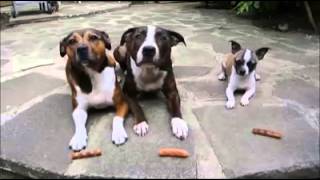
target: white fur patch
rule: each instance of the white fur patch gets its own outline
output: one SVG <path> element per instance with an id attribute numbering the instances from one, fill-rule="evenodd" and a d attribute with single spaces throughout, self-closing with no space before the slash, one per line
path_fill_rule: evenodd
<path id="1" fill-rule="evenodd" d="M 113 105 L 113 98 L 116 80 L 114 68 L 108 67 L 107 67 L 100 73 L 99 73 L 88 68 L 87 67 L 87 71 L 90 77 L 92 85 L 92 91 L 88 94 L 82 92 L 79 87 L 76 87 L 77 93 L 77 102 L 81 104 L 82 101 L 86 101 L 88 106 L 91 107 L 99 108 L 103 108 L 107 106 Z"/>
<path id="2" fill-rule="evenodd" d="M 77 106 L 74 111 L 72 115 L 74 122 L 76 131 L 69 144 L 72 149 L 77 151 L 83 149 L 87 144 L 87 133 L 85 125 L 87 118 L 87 110 L 89 107 L 102 108 L 113 104 L 113 97 L 115 86 L 116 81 L 114 69 L 107 66 L 101 73 L 96 72 L 88 68 L 86 69 L 90 77 L 92 85 L 92 91 L 88 94 L 82 92 L 79 86 L 75 86 L 77 94 L 76 98 Z"/>
<path id="3" fill-rule="evenodd" d="M 229 109 L 233 108 L 235 105 L 234 91 L 238 89 L 245 89 L 246 91 L 242 98 L 241 102 L 241 106 L 242 104 L 244 106 L 249 104 L 249 98 L 255 93 L 256 83 L 255 75 L 255 71 L 254 71 L 247 76 L 240 76 L 235 72 L 235 68 L 233 66 L 229 81 L 228 86 L 226 90 L 226 94 L 228 101 L 227 99 L 226 107 Z"/>
<path id="4" fill-rule="evenodd" d="M 133 129 L 135 133 L 139 136 L 145 136 L 148 132 L 149 128 L 148 124 L 144 121 L 138 124 L 134 125 Z"/>
<path id="5" fill-rule="evenodd" d="M 157 61 L 159 58 L 159 49 L 156 43 L 155 36 L 156 31 L 156 27 L 154 26 L 147 26 L 147 34 L 145 39 L 143 43 L 140 47 L 137 53 L 137 63 L 140 63 L 142 61 L 143 57 L 142 51 L 145 46 L 151 46 L 155 48 L 156 50 L 155 56 L 154 57 L 154 61 Z"/>
<path id="6" fill-rule="evenodd" d="M 235 101 L 233 100 L 228 100 L 226 104 L 226 108 L 229 109 L 231 109 L 235 107 Z"/>
<path id="7" fill-rule="evenodd" d="M 175 117 L 176 118 L 172 118 L 171 121 L 172 131 L 175 136 L 180 139 L 182 139 L 180 138 L 186 139 L 188 135 L 188 128 L 187 124 L 183 119 Z"/>
<path id="8" fill-rule="evenodd" d="M 226 76 L 224 72 L 221 72 L 218 76 L 218 80 L 222 81 L 226 80 Z"/>
<path id="9" fill-rule="evenodd" d="M 250 60 L 252 56 L 251 53 L 251 50 L 247 49 L 245 51 L 244 58 L 245 62 L 251 61 Z"/>
<path id="10" fill-rule="evenodd" d="M 72 115 L 75 125 L 75 131 L 74 135 L 70 141 L 69 145 L 72 149 L 73 150 L 78 151 L 86 147 L 87 145 L 87 132 L 85 126 L 87 118 L 87 112 L 79 107 L 78 107 L 73 111 Z"/>
<path id="11" fill-rule="evenodd" d="M 112 142 L 118 145 L 125 143 L 127 139 L 127 134 L 123 125 L 124 123 L 124 119 L 122 117 L 116 116 L 115 116 L 113 120 L 112 129 Z"/>
<path id="12" fill-rule="evenodd" d="M 245 62 L 243 66 L 245 70 L 245 75 L 248 75 L 249 73 L 249 69 L 247 65 L 247 63 L 251 60 L 252 56 L 251 50 L 247 49 L 245 51 L 244 58 Z"/>
<path id="13" fill-rule="evenodd" d="M 252 71 L 249 76 L 241 76 L 237 74 L 235 69 L 236 68 L 232 67 L 232 71 L 230 76 L 229 83 L 230 87 L 235 90 L 238 89 L 249 89 L 253 87 L 255 87 L 255 71 Z"/>
<path id="14" fill-rule="evenodd" d="M 144 83 L 141 79 L 141 73 L 142 69 L 136 65 L 135 61 L 130 56 L 130 61 L 132 72 L 134 76 L 134 79 L 136 83 L 138 89 L 146 91 L 156 90 L 161 88 L 164 82 L 165 76 L 166 78 L 167 72 L 165 71 L 161 71 L 158 69 L 156 69 L 157 67 L 156 68 L 155 66 L 155 71 L 159 71 L 158 73 L 161 73 L 161 76 L 157 81 L 148 83 Z"/>
<path id="15" fill-rule="evenodd" d="M 255 75 L 256 81 L 260 81 L 261 80 L 261 76 L 260 75 L 256 73 Z"/>

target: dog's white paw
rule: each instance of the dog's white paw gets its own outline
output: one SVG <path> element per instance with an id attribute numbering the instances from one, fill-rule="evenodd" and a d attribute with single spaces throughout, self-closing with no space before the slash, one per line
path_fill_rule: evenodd
<path id="1" fill-rule="evenodd" d="M 146 121 L 144 121 L 138 124 L 134 125 L 133 129 L 135 133 L 139 136 L 145 136 L 148 132 L 149 127 Z"/>
<path id="2" fill-rule="evenodd" d="M 240 102 L 241 105 L 243 106 L 247 106 L 249 104 L 249 100 L 246 98 L 242 98 Z"/>
<path id="3" fill-rule="evenodd" d="M 224 73 L 220 73 L 218 76 L 218 80 L 222 81 L 226 80 L 226 77 Z"/>
<path id="4" fill-rule="evenodd" d="M 261 80 L 261 76 L 259 74 L 255 74 L 255 77 L 256 81 L 260 81 Z"/>
<path id="5" fill-rule="evenodd" d="M 87 134 L 86 130 L 83 130 L 79 132 L 76 132 L 70 141 L 69 146 L 73 151 L 79 151 L 86 148 L 87 144 Z"/>
<path id="6" fill-rule="evenodd" d="M 128 138 L 127 134 L 123 125 L 123 118 L 121 117 L 116 116 L 113 120 L 112 131 L 112 142 L 117 145 L 120 145 L 125 143 Z"/>
<path id="7" fill-rule="evenodd" d="M 231 100 L 227 101 L 226 106 L 227 109 L 231 109 L 235 107 L 235 101 L 229 101 Z"/>
<path id="8" fill-rule="evenodd" d="M 182 140 L 187 138 L 188 134 L 188 128 L 187 124 L 183 119 L 179 118 L 172 118 L 171 121 L 172 131 L 174 135 L 178 138 Z"/>

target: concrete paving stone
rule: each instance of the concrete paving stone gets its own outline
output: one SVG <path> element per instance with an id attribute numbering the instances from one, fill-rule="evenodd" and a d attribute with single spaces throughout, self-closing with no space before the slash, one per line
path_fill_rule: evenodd
<path id="1" fill-rule="evenodd" d="M 275 87 L 274 94 L 275 95 L 283 99 L 290 100 L 288 99 L 293 100 L 309 108 L 314 108 L 319 109 L 319 87 L 316 87 L 300 79 L 288 79 L 284 80 L 278 81 Z"/>
<path id="2" fill-rule="evenodd" d="M 174 64 L 177 65 L 184 65 L 194 66 L 205 65 L 208 67 L 214 66 L 215 62 L 215 58 L 214 53 L 210 48 L 212 48 L 209 46 L 205 48 L 207 49 L 201 48 L 196 47 L 198 48 L 184 47 L 181 43 L 180 47 L 175 47 L 172 52 L 172 59 Z M 188 43 L 188 42 L 189 41 L 185 42 Z"/>
<path id="3" fill-rule="evenodd" d="M 213 43 L 213 39 L 212 35 L 211 35 L 208 33 L 200 33 L 202 34 L 198 34 L 188 39 L 188 41 L 194 42 L 207 43 Z"/>
<path id="4" fill-rule="evenodd" d="M 2 59 L 1 60 L 1 67 L 8 63 L 9 61 L 10 60 Z"/>
<path id="5" fill-rule="evenodd" d="M 225 98 L 225 94 L 224 92 L 226 87 L 224 86 L 226 85 L 221 84 L 217 81 L 212 81 L 210 82 L 183 82 L 181 83 L 183 87 L 194 94 L 198 99 L 202 99 L 215 98 L 221 99 Z"/>
<path id="6" fill-rule="evenodd" d="M 0 169 L 0 179 L 26 179 L 27 177 L 22 176 L 15 174 L 11 172 Z"/>
<path id="7" fill-rule="evenodd" d="M 273 56 L 280 59 L 287 61 L 293 62 L 298 64 L 301 65 L 319 65 L 319 58 L 316 54 L 314 55 L 308 55 L 304 53 L 295 53 L 274 49 L 272 52 Z"/>
<path id="8" fill-rule="evenodd" d="M 20 77 L 1 83 L 1 112 L 4 112 L 14 107 L 21 105 L 26 102 L 42 94 L 50 91 L 60 86 L 62 86 L 66 83 L 63 80 L 54 78 L 36 73 L 31 73 L 24 76 Z"/>
<path id="9" fill-rule="evenodd" d="M 70 163 L 68 145 L 70 139 L 73 133 L 73 123 L 71 117 L 71 99 L 69 95 L 57 94 L 51 96 L 15 117 L 14 119 L 1 126 L 1 162 L 6 162 L 6 160 L 14 162 L 15 166 L 24 166 L 31 170 L 38 168 L 43 169 L 43 173 L 40 169 L 38 174 L 47 175 L 45 171 L 58 174 L 64 173 L 64 172 Z M 14 171 L 16 167 L 9 167 Z M 25 171 L 23 175 L 29 175 Z"/>
<path id="10" fill-rule="evenodd" d="M 312 79 L 318 81 L 318 85 L 319 83 L 319 68 L 317 67 L 308 67 L 304 68 L 298 71 L 298 72 L 301 76 L 305 78 L 307 77 L 308 79 Z"/>
<path id="11" fill-rule="evenodd" d="M 211 143 L 223 168 L 225 175 L 230 178 L 235 177 L 241 177 L 247 175 L 251 175 L 248 177 L 278 177 L 287 178 L 296 175 L 296 177 L 319 177 L 319 132 L 308 125 L 300 114 L 289 108 L 285 107 L 272 107 L 250 106 L 250 108 L 243 108 L 237 107 L 232 110 L 227 110 L 222 106 L 207 106 L 199 108 L 193 110 Z M 252 128 L 266 128 L 282 132 L 283 138 L 279 140 L 251 134 Z M 295 174 L 298 170 L 299 174 Z"/>
<path id="12" fill-rule="evenodd" d="M 174 66 L 174 71 L 176 79 L 177 78 L 185 78 L 195 76 L 197 77 L 206 75 L 207 74 L 210 72 L 211 68 L 202 66 Z"/>
<path id="13" fill-rule="evenodd" d="M 142 101 L 141 105 L 149 122 L 150 132 L 144 137 L 139 137 L 135 135 L 132 128 L 134 122 L 131 115 L 126 121 L 125 126 L 128 136 L 128 143 L 118 147 L 111 143 L 111 132 L 113 113 L 106 114 L 102 116 L 96 117 L 90 128 L 89 141 L 89 147 L 97 147 L 102 148 L 102 154 L 101 158 L 95 158 L 74 162 L 69 168 L 66 174 L 71 176 L 98 177 L 127 178 L 196 178 L 196 157 L 194 153 L 194 141 L 191 129 L 187 140 L 181 141 L 175 138 L 172 134 L 169 123 L 169 117 L 163 99 L 150 99 Z M 159 149 L 165 147 L 176 147 L 186 149 L 191 155 L 188 159 L 167 158 L 162 158 L 158 156 Z"/>
<path id="14" fill-rule="evenodd" d="M 231 46 L 228 40 L 220 37 L 214 36 L 212 36 L 212 41 L 211 39 L 212 44 L 212 48 L 217 52 L 222 53 L 224 54 L 232 52 L 231 51 Z"/>

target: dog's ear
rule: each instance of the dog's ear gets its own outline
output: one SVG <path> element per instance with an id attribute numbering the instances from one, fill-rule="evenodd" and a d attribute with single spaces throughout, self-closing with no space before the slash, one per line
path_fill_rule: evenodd
<path id="1" fill-rule="evenodd" d="M 66 55 L 67 42 L 70 36 L 71 36 L 71 32 L 70 34 L 61 40 L 59 46 L 60 52 L 60 56 L 63 57 Z"/>
<path id="2" fill-rule="evenodd" d="M 270 49 L 269 47 L 263 47 L 258 49 L 255 51 L 256 57 L 257 55 L 258 60 L 262 60 L 263 59 L 265 55 Z"/>
<path id="3" fill-rule="evenodd" d="M 180 34 L 174 31 L 167 30 L 171 39 L 171 46 L 175 46 L 176 45 L 180 42 L 182 42 L 186 47 L 186 44 L 183 36 Z"/>
<path id="4" fill-rule="evenodd" d="M 111 50 L 112 46 L 111 48 L 111 41 L 108 34 L 106 32 L 102 31 L 100 31 L 102 41 L 104 42 L 105 46 L 106 49 Z"/>
<path id="5" fill-rule="evenodd" d="M 232 54 L 234 54 L 240 50 L 241 50 L 241 46 L 238 42 L 231 40 L 230 39 L 231 45 L 231 50 Z"/>
<path id="6" fill-rule="evenodd" d="M 136 27 L 132 28 L 130 28 L 125 31 L 122 35 L 120 42 L 120 46 L 124 45 L 124 44 L 128 39 L 128 37 L 138 28 Z"/>

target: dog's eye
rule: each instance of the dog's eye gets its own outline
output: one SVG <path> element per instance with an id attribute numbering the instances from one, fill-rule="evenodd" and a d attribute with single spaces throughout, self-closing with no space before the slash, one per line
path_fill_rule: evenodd
<path id="1" fill-rule="evenodd" d="M 68 42 L 68 44 L 72 45 L 76 43 L 77 41 L 74 39 L 70 39 Z"/>
<path id="2" fill-rule="evenodd" d="M 236 63 L 236 65 L 242 65 L 243 63 L 243 61 L 241 60 L 237 60 Z"/>
<path id="3" fill-rule="evenodd" d="M 161 40 L 164 41 L 168 40 L 168 37 L 163 35 L 163 36 L 160 37 Z"/>
<path id="4" fill-rule="evenodd" d="M 135 37 L 137 39 L 141 39 L 142 37 L 142 35 L 140 34 L 136 34 Z"/>
<path id="5" fill-rule="evenodd" d="M 98 40 L 98 37 L 94 35 L 90 36 L 89 38 L 91 41 Z"/>

